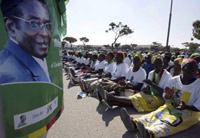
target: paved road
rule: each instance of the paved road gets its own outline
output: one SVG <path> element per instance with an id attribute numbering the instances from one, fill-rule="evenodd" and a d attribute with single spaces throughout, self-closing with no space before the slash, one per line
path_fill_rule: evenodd
<path id="1" fill-rule="evenodd" d="M 107 110 L 103 105 L 99 104 L 98 100 L 94 98 L 88 97 L 81 99 L 77 99 L 77 94 L 80 90 L 79 86 L 74 86 L 68 89 L 69 83 L 65 76 L 63 80 L 64 84 L 64 104 L 65 108 L 61 116 L 57 122 L 53 126 L 49 132 L 47 138 L 135 138 L 137 134 L 134 134 L 127 132 L 120 119 L 119 112 L 120 108 L 118 107 L 112 110 Z M 200 138 L 200 123 L 187 130 L 184 132 L 175 135 L 167 138 Z M 132 117 L 138 117 L 142 115 L 130 108 L 127 108 Z"/>

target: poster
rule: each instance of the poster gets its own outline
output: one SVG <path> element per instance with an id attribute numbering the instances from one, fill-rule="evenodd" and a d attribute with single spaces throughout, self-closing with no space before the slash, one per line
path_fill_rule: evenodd
<path id="1" fill-rule="evenodd" d="M 68 1 L 62 0 L 54 0 L 38 1 L 38 0 L 22 2 L 15 0 L 0 0 L 1 4 L 2 4 L 0 12 L 0 88 L 0 106 L 1 118 L 0 127 L 3 123 L 3 129 L 6 138 L 33 138 L 38 137 L 47 132 L 59 117 L 64 109 L 63 102 L 62 62 L 61 59 L 62 54 L 61 43 L 62 37 L 66 35 L 66 5 Z"/>

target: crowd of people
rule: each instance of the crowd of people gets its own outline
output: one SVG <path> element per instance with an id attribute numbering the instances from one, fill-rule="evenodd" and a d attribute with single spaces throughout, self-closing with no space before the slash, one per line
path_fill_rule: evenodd
<path id="1" fill-rule="evenodd" d="M 123 123 L 127 130 L 131 132 L 139 131 L 141 138 L 165 137 L 185 130 L 198 123 L 200 115 L 200 79 L 199 81 L 200 73 L 200 53 L 195 53 L 189 54 L 177 52 L 173 53 L 167 52 L 166 53 L 162 52 L 155 53 L 151 52 L 140 52 L 130 53 L 122 52 L 92 51 L 64 51 L 64 59 L 63 66 L 66 72 L 70 76 L 70 83 L 79 85 L 82 91 L 89 95 L 98 99 L 103 105 L 112 110 L 114 106 L 118 106 L 122 107 L 120 111 L 120 116 Z M 127 106 L 132 107 L 138 112 L 149 112 L 139 118 L 132 118 L 124 107 Z"/>

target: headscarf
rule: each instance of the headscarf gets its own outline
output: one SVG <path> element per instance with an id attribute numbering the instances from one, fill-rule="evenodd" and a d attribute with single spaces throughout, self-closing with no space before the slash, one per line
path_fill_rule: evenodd
<path id="1" fill-rule="evenodd" d="M 194 59 L 200 57 L 200 54 L 198 53 L 193 53 L 190 57 L 190 59 Z"/>
<path id="2" fill-rule="evenodd" d="M 121 57 L 124 62 L 125 56 L 123 52 L 118 52 L 118 53 Z"/>
<path id="3" fill-rule="evenodd" d="M 94 55 L 98 55 L 96 51 L 92 51 L 91 54 Z"/>
<path id="4" fill-rule="evenodd" d="M 143 60 L 143 56 L 139 53 L 137 53 L 133 56 L 135 57 L 139 57 L 141 63 Z"/>
<path id="5" fill-rule="evenodd" d="M 183 59 L 181 66 L 182 69 L 185 65 L 186 65 L 193 62 L 197 64 L 196 60 L 188 58 L 184 58 L 186 59 Z"/>
<path id="6" fill-rule="evenodd" d="M 157 59 L 161 59 L 163 62 L 163 57 L 160 55 L 154 55 L 152 58 L 152 63 L 154 63 Z"/>
<path id="7" fill-rule="evenodd" d="M 181 58 L 177 58 L 173 61 L 176 62 L 180 65 L 182 64 L 183 59 Z"/>
<path id="8" fill-rule="evenodd" d="M 149 52 L 147 55 L 149 55 L 152 59 L 153 55 L 153 54 Z"/>

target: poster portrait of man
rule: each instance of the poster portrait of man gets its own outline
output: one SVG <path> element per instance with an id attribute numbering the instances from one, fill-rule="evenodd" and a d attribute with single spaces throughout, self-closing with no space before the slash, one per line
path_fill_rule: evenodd
<path id="1" fill-rule="evenodd" d="M 51 26 L 50 15 L 49 10 L 44 0 L 2 0 L 1 5 L 1 11 L 4 19 L 6 31 L 7 31 L 8 37 L 7 43 L 4 46 L 3 50 L 0 51 L 0 78 L 1 84 L 21 82 L 52 82 L 48 69 L 46 60 L 46 56 L 47 56 L 50 48 L 51 34 Z"/>

